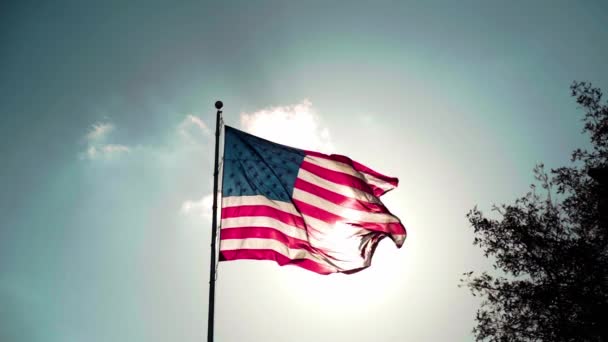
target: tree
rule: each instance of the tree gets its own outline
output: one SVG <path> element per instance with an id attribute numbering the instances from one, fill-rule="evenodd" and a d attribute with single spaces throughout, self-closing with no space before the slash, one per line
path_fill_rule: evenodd
<path id="1" fill-rule="evenodd" d="M 574 82 L 571 86 L 572 95 L 585 112 L 583 132 L 589 133 L 592 147 L 591 151 L 580 149 L 573 151 L 570 165 L 546 172 L 541 163 L 533 170 L 537 182 L 531 186 L 531 191 L 513 203 L 494 207 L 492 217 L 485 215 L 476 207 L 466 215 L 475 233 L 474 244 L 482 248 L 486 257 L 492 258 L 496 272 L 466 273 L 460 284 L 467 284 L 474 296 L 483 298 L 476 316 L 476 325 L 473 330 L 477 341 L 608 341 L 608 325 L 603 317 L 608 311 L 608 227 L 606 223 L 606 171 L 608 167 L 608 103 L 601 104 L 602 91 L 585 82 Z"/>

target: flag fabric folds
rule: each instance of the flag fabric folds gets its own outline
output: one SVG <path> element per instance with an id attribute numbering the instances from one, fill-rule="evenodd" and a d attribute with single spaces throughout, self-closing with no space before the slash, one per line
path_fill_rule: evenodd
<path id="1" fill-rule="evenodd" d="M 220 238 L 220 261 L 243 259 L 272 260 L 281 265 L 293 264 L 321 274 L 355 272 L 369 266 L 376 246 L 381 239 L 388 236 L 400 248 L 406 237 L 405 228 L 397 217 L 391 214 L 378 197 L 397 186 L 399 180 L 381 174 L 344 156 L 302 150 L 271 142 L 225 125 Z"/>

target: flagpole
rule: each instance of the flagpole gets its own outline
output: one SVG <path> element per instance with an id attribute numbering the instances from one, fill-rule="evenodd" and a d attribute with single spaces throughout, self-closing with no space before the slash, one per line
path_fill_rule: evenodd
<path id="1" fill-rule="evenodd" d="M 213 195 L 212 218 L 211 250 L 210 265 L 209 294 L 208 328 L 207 341 L 209 342 L 213 342 L 214 320 L 214 307 L 216 267 L 216 250 L 217 228 L 217 200 L 218 186 L 219 164 L 219 142 L 221 117 L 223 104 L 220 100 L 214 103 L 217 110 L 216 119 L 215 146 L 214 175 Z"/>

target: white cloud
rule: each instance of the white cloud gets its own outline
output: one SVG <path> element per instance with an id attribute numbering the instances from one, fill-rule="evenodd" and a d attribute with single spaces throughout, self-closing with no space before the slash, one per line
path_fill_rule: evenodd
<path id="1" fill-rule="evenodd" d="M 115 128 L 114 124 L 107 122 L 99 122 L 94 124 L 93 124 L 90 130 L 85 136 L 87 143 L 87 149 L 82 155 L 83 158 L 91 160 L 102 159 L 110 159 L 117 156 L 132 151 L 128 146 L 117 144 L 108 144 L 104 143 L 108 136 Z"/>
<path id="2" fill-rule="evenodd" d="M 205 135 L 209 135 L 210 133 L 210 131 L 207 125 L 198 117 L 192 115 L 188 115 L 186 119 L 188 121 L 196 126 L 200 128 L 200 129 Z"/>
<path id="3" fill-rule="evenodd" d="M 199 144 L 204 143 L 204 139 L 211 138 L 211 131 L 207 125 L 202 119 L 197 116 L 190 114 L 188 114 L 177 127 L 177 131 L 182 138 L 186 139 L 187 142 L 191 144 Z"/>
<path id="4" fill-rule="evenodd" d="M 196 116 L 189 114 L 178 126 L 177 130 L 181 136 L 192 142 L 201 137 L 211 137 L 211 131 L 207 125 L 203 120 Z"/>
<path id="5" fill-rule="evenodd" d="M 305 100 L 300 103 L 294 105 L 270 107 L 251 113 L 242 113 L 240 118 L 241 126 L 244 130 L 252 134 L 280 143 L 304 149 L 325 152 L 332 152 L 333 148 L 329 131 L 326 127 L 322 127 L 319 116 L 309 100 Z"/>
<path id="6" fill-rule="evenodd" d="M 130 150 L 130 148 L 124 145 L 110 144 L 100 147 L 104 153 L 118 153 L 129 152 Z"/>
<path id="7" fill-rule="evenodd" d="M 208 194 L 203 196 L 200 200 L 194 201 L 189 200 L 184 202 L 181 207 L 181 212 L 184 214 L 191 214 L 206 218 L 211 218 L 212 214 L 212 208 L 213 198 L 212 194 Z"/>
<path id="8" fill-rule="evenodd" d="M 86 138 L 89 141 L 99 141 L 104 139 L 110 132 L 114 130 L 114 125 L 110 123 L 106 122 L 99 122 L 94 124 L 93 124 L 89 132 L 87 133 Z"/>
<path id="9" fill-rule="evenodd" d="M 94 146 L 89 146 L 86 152 L 86 157 L 91 160 L 98 159 L 102 158 L 109 159 L 118 155 L 124 153 L 130 152 L 132 150 L 127 146 L 123 145 L 111 144 L 106 145 Z"/>

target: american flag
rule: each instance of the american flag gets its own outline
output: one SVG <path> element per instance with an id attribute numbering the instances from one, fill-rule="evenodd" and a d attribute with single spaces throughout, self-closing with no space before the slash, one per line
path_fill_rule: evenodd
<path id="1" fill-rule="evenodd" d="M 301 150 L 272 142 L 225 125 L 220 242 L 220 261 L 243 259 L 272 260 L 281 265 L 291 264 L 322 274 L 341 272 L 352 273 L 370 266 L 372 256 L 379 241 L 386 236 L 390 237 L 399 248 L 406 238 L 405 228 L 397 217 L 391 214 L 379 199 L 381 195 L 397 186 L 399 180 L 381 174 L 344 156 Z"/>

